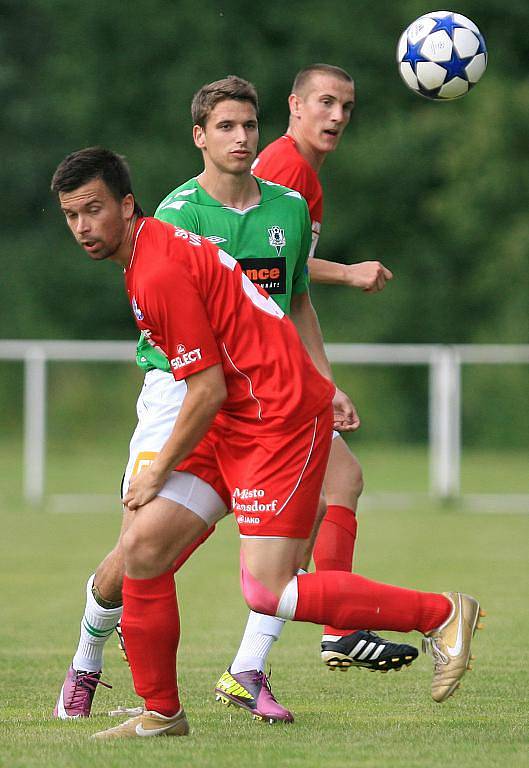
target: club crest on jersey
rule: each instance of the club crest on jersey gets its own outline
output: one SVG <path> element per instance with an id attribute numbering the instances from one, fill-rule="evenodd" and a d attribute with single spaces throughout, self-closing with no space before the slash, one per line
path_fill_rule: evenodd
<path id="1" fill-rule="evenodd" d="M 136 297 L 133 297 L 132 302 L 132 307 L 133 313 L 137 319 L 139 321 L 143 321 L 144 317 L 143 313 L 139 307 L 135 298 Z"/>
<path id="2" fill-rule="evenodd" d="M 277 255 L 280 257 L 282 248 L 286 245 L 286 240 L 284 231 L 281 227 L 277 226 L 272 227 L 268 228 L 269 244 L 276 249 Z"/>

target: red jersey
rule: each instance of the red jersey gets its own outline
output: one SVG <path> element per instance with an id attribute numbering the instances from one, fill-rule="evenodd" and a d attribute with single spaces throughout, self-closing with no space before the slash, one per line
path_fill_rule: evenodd
<path id="1" fill-rule="evenodd" d="M 248 278 L 234 258 L 199 236 L 152 218 L 143 218 L 136 223 L 134 251 L 125 274 L 127 290 L 137 325 L 151 344 L 160 347 L 169 360 L 175 380 L 180 380 L 216 364 L 222 364 L 228 394 L 217 418 L 219 424 L 229 425 L 235 431 L 256 434 L 256 428 L 276 431 L 303 423 L 317 415 L 328 405 L 334 394 L 335 386 L 317 371 L 300 341 L 296 328 L 271 297 Z"/>
<path id="2" fill-rule="evenodd" d="M 310 255 L 313 256 L 321 228 L 323 212 L 323 193 L 319 177 L 308 161 L 300 154 L 295 141 L 291 136 L 285 134 L 264 148 L 257 158 L 252 169 L 254 175 L 298 191 L 305 199 L 308 205 L 312 224 L 313 244 Z"/>

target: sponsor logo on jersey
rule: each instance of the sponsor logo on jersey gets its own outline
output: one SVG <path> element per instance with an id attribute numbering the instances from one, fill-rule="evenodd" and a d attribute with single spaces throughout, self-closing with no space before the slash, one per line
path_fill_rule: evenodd
<path id="1" fill-rule="evenodd" d="M 245 524 L 258 524 L 261 522 L 260 518 L 243 515 L 242 514 L 237 516 L 237 523 L 240 524 L 244 523 Z"/>
<path id="2" fill-rule="evenodd" d="M 246 258 L 239 261 L 243 273 L 255 284 L 260 286 L 270 294 L 286 294 L 286 258 L 281 256 L 270 258 Z"/>
<path id="3" fill-rule="evenodd" d="M 174 235 L 176 237 L 178 237 L 189 242 L 192 246 L 201 246 L 201 237 L 196 234 L 180 228 L 175 226 Z"/>
<path id="4" fill-rule="evenodd" d="M 172 368 L 177 369 L 181 368 L 202 359 L 200 347 L 186 352 L 184 351 L 174 358 L 170 360 L 170 364 Z M 179 345 L 176 351 L 180 351 L 181 346 L 185 349 L 184 345 Z"/>
<path id="5" fill-rule="evenodd" d="M 235 488 L 232 497 L 232 506 L 235 512 L 245 513 L 266 512 L 275 512 L 279 501 L 275 499 L 268 503 L 264 503 L 258 500 L 266 496 L 263 489 L 244 489 Z M 252 519 L 243 514 L 237 518 L 239 522 L 254 523 L 260 522 L 259 518 Z"/>
<path id="6" fill-rule="evenodd" d="M 138 321 L 142 321 L 144 318 L 143 312 L 141 310 L 138 305 L 135 297 L 133 297 L 131 303 L 133 312 Z"/>
<path id="7" fill-rule="evenodd" d="M 212 243 L 216 245 L 227 242 L 227 239 L 219 236 L 213 235 L 209 235 L 211 236 L 206 236 L 206 239 Z"/>
<path id="8" fill-rule="evenodd" d="M 278 257 L 280 257 L 282 248 L 286 245 L 286 241 L 284 229 L 278 226 L 273 226 L 268 228 L 269 242 L 270 245 L 275 248 Z"/>

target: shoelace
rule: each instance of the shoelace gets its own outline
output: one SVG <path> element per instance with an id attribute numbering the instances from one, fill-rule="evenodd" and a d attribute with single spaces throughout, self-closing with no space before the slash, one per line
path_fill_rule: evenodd
<path id="1" fill-rule="evenodd" d="M 98 673 L 89 673 L 77 672 L 72 694 L 67 707 L 74 708 L 81 705 L 86 696 L 92 696 L 98 685 L 102 685 L 107 688 L 111 689 L 112 685 L 101 680 L 97 676 Z"/>
<path id="2" fill-rule="evenodd" d="M 272 699 L 275 703 L 278 703 L 272 691 L 271 686 L 269 679 L 272 673 L 270 668 L 268 677 L 264 672 L 256 672 L 253 682 L 257 682 L 262 684 L 266 688 Z"/>
<path id="3" fill-rule="evenodd" d="M 448 664 L 449 660 L 447 656 L 440 649 L 437 645 L 433 637 L 423 638 L 423 651 L 430 654 L 433 657 L 435 669 L 439 666 Z"/>

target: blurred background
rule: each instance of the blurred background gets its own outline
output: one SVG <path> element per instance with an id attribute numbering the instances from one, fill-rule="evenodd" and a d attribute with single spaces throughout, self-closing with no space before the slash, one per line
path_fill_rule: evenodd
<path id="1" fill-rule="evenodd" d="M 201 170 L 201 159 L 191 142 L 190 100 L 201 84 L 234 73 L 255 82 L 261 101 L 261 146 L 278 137 L 288 125 L 287 100 L 295 73 L 306 64 L 321 61 L 342 66 L 356 78 L 357 107 L 337 152 L 328 158 L 321 173 L 326 205 L 318 255 L 345 262 L 380 259 L 396 276 L 381 295 L 370 296 L 346 288 L 314 287 L 312 295 L 327 342 L 527 344 L 528 340 L 529 278 L 529 5 L 526 0 L 461 0 L 455 9 L 476 21 L 488 44 L 489 64 L 483 79 L 467 97 L 450 103 L 432 103 L 411 93 L 399 79 L 394 50 L 402 30 L 419 15 L 434 9 L 414 0 L 400 3 L 305 0 L 262 4 L 148 0 L 72 4 L 70 0 L 1 0 L 0 48 L 2 232 L 0 294 L 3 339 L 136 339 L 120 273 L 114 264 L 93 265 L 72 242 L 48 185 L 53 171 L 67 152 L 98 143 L 125 155 L 131 165 L 136 195 L 148 214 L 170 190 Z M 135 419 L 134 404 L 142 375 L 131 365 L 52 363 L 49 367 L 48 424 L 51 490 L 116 489 Z M 428 377 L 424 366 L 338 366 L 335 375 L 357 405 L 364 424 L 351 443 L 365 467 L 373 489 L 427 489 Z M 528 492 L 529 380 L 527 365 L 474 365 L 464 367 L 462 383 L 463 485 L 472 492 Z M 23 364 L 0 360 L 0 459 L 5 469 L 3 491 L 17 486 L 20 472 Z"/>

